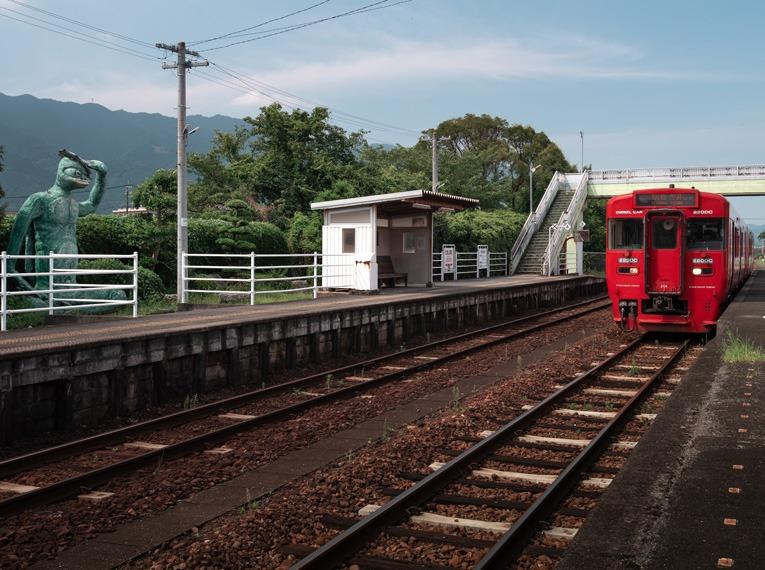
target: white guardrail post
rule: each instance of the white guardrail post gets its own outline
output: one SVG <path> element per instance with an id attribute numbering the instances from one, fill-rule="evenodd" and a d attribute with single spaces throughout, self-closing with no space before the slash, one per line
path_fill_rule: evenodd
<path id="1" fill-rule="evenodd" d="M 183 251 L 181 255 L 181 262 L 182 266 L 181 277 L 182 281 L 181 294 L 181 299 L 177 300 L 181 303 L 186 303 L 188 299 L 188 295 L 187 291 L 188 287 L 187 264 L 188 266 L 187 259 L 188 252 Z"/>
<path id="2" fill-rule="evenodd" d="M 314 251 L 313 254 L 313 299 L 318 298 L 318 252 Z"/>
<path id="3" fill-rule="evenodd" d="M 3 251 L 0 258 L 0 269 L 1 273 L 0 280 L 1 278 L 0 287 L 0 330 L 4 332 L 7 330 L 7 252 Z"/>
<path id="4" fill-rule="evenodd" d="M 138 318 L 138 288 L 139 284 L 138 279 L 139 268 L 138 257 L 138 252 L 133 251 L 133 307 L 132 314 L 133 318 Z"/>
<path id="5" fill-rule="evenodd" d="M 256 297 L 256 264 L 255 259 L 256 255 L 255 252 L 251 252 L 250 255 L 250 305 L 255 305 Z"/>
<path id="6" fill-rule="evenodd" d="M 54 312 L 54 252 L 50 250 L 49 255 L 49 292 L 48 294 L 49 310 L 48 314 L 53 316 Z"/>

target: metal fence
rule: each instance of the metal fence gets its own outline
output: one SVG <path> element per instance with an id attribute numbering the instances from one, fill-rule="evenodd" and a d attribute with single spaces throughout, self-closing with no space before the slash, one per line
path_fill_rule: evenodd
<path id="1" fill-rule="evenodd" d="M 52 252 L 47 255 L 10 255 L 3 251 L 0 255 L 0 330 L 7 331 L 8 316 L 25 313 L 46 312 L 51 315 L 58 311 L 70 311 L 80 309 L 101 309 L 105 307 L 131 306 L 133 318 L 138 315 L 138 254 L 126 255 L 58 254 Z M 83 269 L 78 267 L 79 261 L 102 259 L 132 261 L 132 266 L 125 269 Z M 79 276 L 103 276 L 106 275 L 128 275 L 127 284 L 101 284 L 79 283 L 75 280 Z M 16 266 L 19 261 L 34 261 L 36 266 L 39 260 L 43 260 L 47 270 L 17 271 Z M 126 294 L 124 299 L 100 298 L 92 293 L 123 290 Z M 39 306 L 11 308 L 8 300 L 16 298 L 28 298 L 30 304 Z M 35 279 L 35 288 L 28 289 L 24 284 L 31 278 Z"/>
<path id="2" fill-rule="evenodd" d="M 452 275 L 454 280 L 461 279 L 481 278 L 483 273 L 484 277 L 504 275 L 508 275 L 508 256 L 507 252 L 487 252 L 486 267 L 479 267 L 478 262 L 479 256 L 479 252 L 464 252 L 454 251 L 454 270 L 450 272 L 443 272 L 443 252 L 433 252 L 432 281 L 444 281 L 447 275 Z"/>
<path id="3" fill-rule="evenodd" d="M 189 293 L 228 295 L 247 297 L 251 305 L 255 305 L 257 295 L 291 293 L 312 291 L 312 297 L 316 299 L 320 288 L 349 288 L 353 286 L 354 270 L 353 254 L 340 254 L 324 255 L 316 252 L 303 254 L 252 254 L 212 254 L 184 253 L 182 258 L 184 281 L 182 302 L 187 303 Z M 203 287 L 206 282 L 211 287 Z"/>
<path id="4" fill-rule="evenodd" d="M 605 275 L 605 252 L 583 252 L 582 265 L 582 273 L 588 275 Z M 576 273 L 577 263 L 576 253 L 563 251 L 559 256 L 559 269 L 558 274 L 563 275 Z"/>

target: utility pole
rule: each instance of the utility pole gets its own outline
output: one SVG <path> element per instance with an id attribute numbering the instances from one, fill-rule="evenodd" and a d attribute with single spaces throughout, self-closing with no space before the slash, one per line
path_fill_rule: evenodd
<path id="1" fill-rule="evenodd" d="M 160 43 L 155 44 L 157 48 L 163 49 L 177 54 L 177 62 L 173 64 L 163 63 L 162 69 L 176 69 L 178 78 L 177 133 L 177 272 L 177 302 L 184 304 L 187 300 L 184 294 L 184 282 L 183 253 L 187 251 L 188 243 L 187 183 L 186 146 L 189 133 L 186 124 L 186 70 L 194 67 L 209 66 L 209 61 L 187 61 L 186 56 L 201 57 L 198 52 L 186 49 L 186 42 L 179 42 L 175 45 Z"/>
<path id="2" fill-rule="evenodd" d="M 131 192 L 133 187 L 132 186 L 129 181 L 128 182 L 125 187 L 125 214 L 127 215 L 129 212 L 130 203 L 129 198 Z"/>
<path id="3" fill-rule="evenodd" d="M 437 193 L 438 189 L 438 162 L 437 141 L 436 132 L 434 128 L 432 135 L 432 140 L 431 138 L 432 146 L 432 191 Z"/>

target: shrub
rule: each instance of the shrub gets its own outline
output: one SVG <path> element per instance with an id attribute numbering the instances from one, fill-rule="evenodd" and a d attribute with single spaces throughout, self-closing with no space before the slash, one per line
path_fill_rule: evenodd
<path id="1" fill-rule="evenodd" d="M 138 297 L 140 301 L 161 298 L 164 293 L 164 287 L 161 279 L 155 272 L 143 267 L 139 267 L 138 274 Z M 93 260 L 82 260 L 79 264 L 79 268 L 83 269 L 104 270 L 117 270 L 130 269 L 130 266 L 115 259 L 97 259 Z M 79 276 L 78 281 L 82 283 L 101 284 L 130 284 L 130 275 L 122 274 L 102 274 L 104 275 Z"/>
<path id="2" fill-rule="evenodd" d="M 487 245 L 490 251 L 500 252 L 505 251 L 510 252 L 525 220 L 525 216 L 507 209 L 496 210 L 469 210 L 452 214 L 436 215 L 434 223 L 434 233 L 435 249 L 439 250 L 443 243 L 455 243 L 459 251 L 475 251 L 478 245 Z"/>

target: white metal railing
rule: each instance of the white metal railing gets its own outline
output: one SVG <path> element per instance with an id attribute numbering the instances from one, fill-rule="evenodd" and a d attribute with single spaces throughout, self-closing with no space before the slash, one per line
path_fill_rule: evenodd
<path id="1" fill-rule="evenodd" d="M 575 225 L 582 213 L 586 200 L 588 184 L 588 172 L 584 172 L 581 177 L 570 203 L 568 207 L 561 215 L 558 221 L 549 228 L 549 236 L 548 243 L 543 256 L 542 269 L 542 275 L 548 275 L 556 274 L 558 267 L 550 261 L 556 259 L 561 250 L 565 240 L 565 236 Z"/>
<path id="2" fill-rule="evenodd" d="M 589 171 L 589 182 L 611 182 L 658 179 L 697 178 L 728 178 L 735 177 L 750 178 L 762 178 L 765 174 L 765 165 L 747 165 L 741 166 L 697 167 L 662 168 L 651 168 Z"/>
<path id="3" fill-rule="evenodd" d="M 487 251 L 485 264 L 479 264 L 479 252 L 462 252 L 456 251 L 454 271 L 450 273 L 444 273 L 442 270 L 442 262 L 443 252 L 433 252 L 432 281 L 439 280 L 444 282 L 446 275 L 452 275 L 455 280 L 461 279 L 480 278 L 482 270 L 485 274 L 485 277 L 488 277 L 508 274 L 508 256 L 507 252 L 495 252 Z"/>
<path id="4" fill-rule="evenodd" d="M 8 317 L 17 314 L 39 312 L 46 312 L 51 316 L 57 311 L 100 308 L 112 306 L 132 306 L 132 317 L 138 317 L 138 252 L 128 255 L 62 254 L 51 252 L 46 255 L 11 255 L 4 251 L 0 255 L 0 330 L 7 331 Z M 77 267 L 78 260 L 104 259 L 132 261 L 132 266 L 125 269 L 84 269 Z M 76 282 L 77 276 L 97 276 L 100 275 L 130 275 L 129 284 L 89 284 Z M 48 271 L 16 271 L 17 261 L 44 260 Z M 48 300 L 45 305 L 19 308 L 10 308 L 9 303 L 10 298 L 24 298 L 31 297 L 35 302 L 44 303 L 43 299 Z M 126 292 L 125 299 L 103 299 L 88 293 L 121 290 Z M 36 288 L 28 289 L 23 285 L 29 278 L 35 278 L 44 284 L 47 277 L 47 288 Z M 131 298 L 127 298 L 127 291 L 133 292 Z"/>
<path id="5" fill-rule="evenodd" d="M 339 288 L 352 288 L 354 276 L 354 254 L 321 254 L 317 252 L 302 254 L 210 254 L 188 253 L 184 252 L 182 257 L 183 293 L 181 302 L 187 303 L 189 293 L 234 295 L 248 297 L 251 305 L 256 304 L 256 295 L 311 291 L 313 299 L 318 296 L 319 289 L 328 287 Z M 214 288 L 206 289 L 192 283 L 215 283 Z M 220 259 L 225 259 L 231 263 L 215 263 Z M 262 283 L 268 284 L 264 290 L 257 287 Z M 278 287 L 278 283 L 287 283 L 288 287 Z M 222 285 L 230 287 L 221 290 Z"/>
<path id="6" fill-rule="evenodd" d="M 543 223 L 549 209 L 556 197 L 560 186 L 560 174 L 556 171 L 547 187 L 543 196 L 534 212 L 528 216 L 511 250 L 510 256 L 511 262 L 510 273 L 515 273 L 525 250 L 537 230 Z"/>

